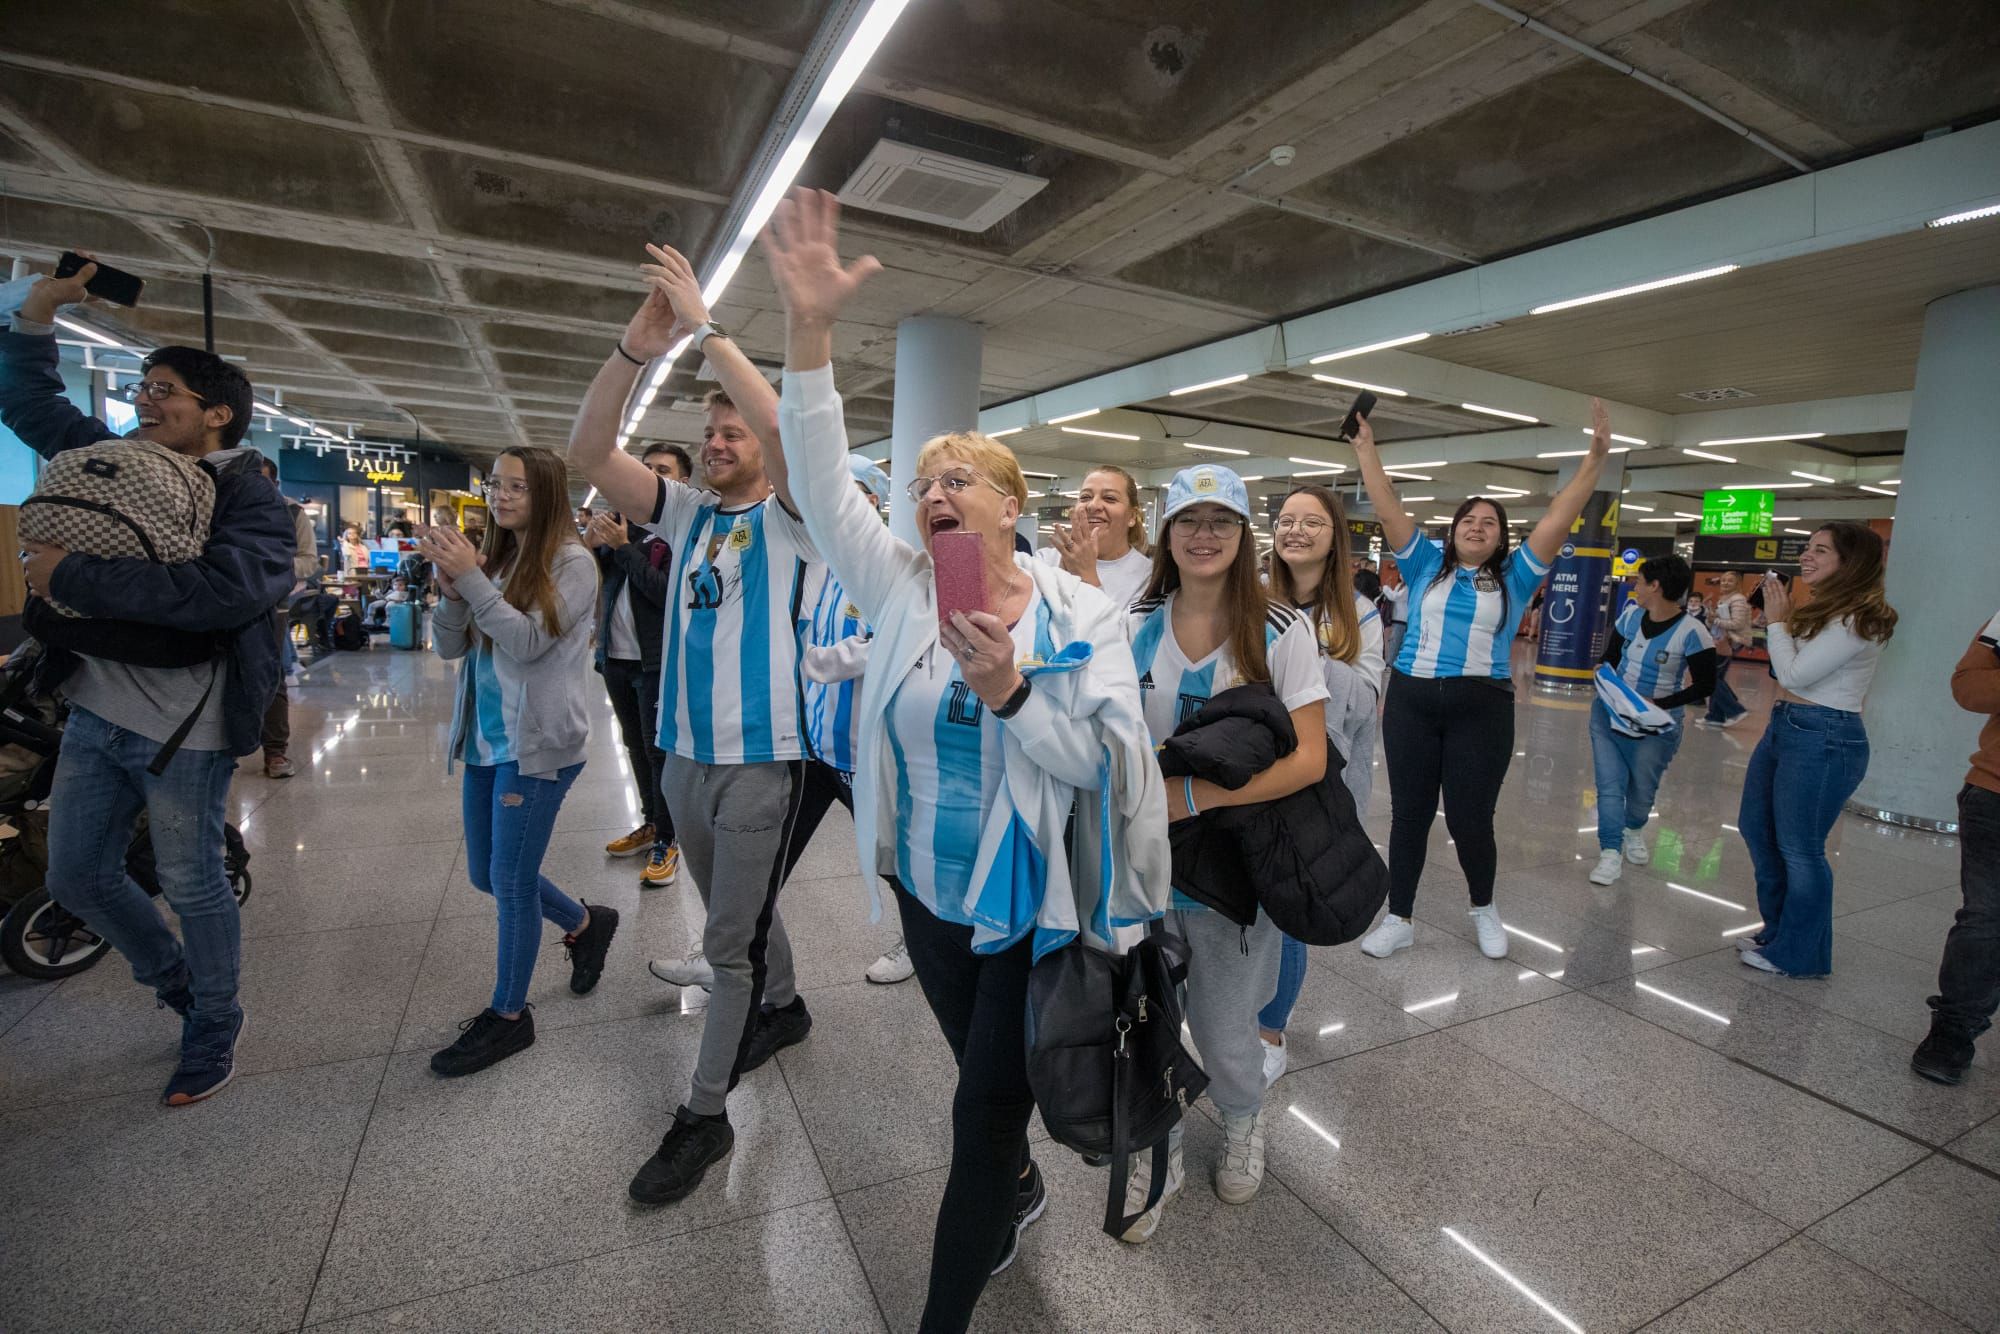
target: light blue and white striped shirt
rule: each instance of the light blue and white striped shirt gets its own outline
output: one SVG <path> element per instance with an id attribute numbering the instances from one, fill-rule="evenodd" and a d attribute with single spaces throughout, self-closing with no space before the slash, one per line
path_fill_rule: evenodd
<path id="1" fill-rule="evenodd" d="M 492 645 L 477 637 L 468 651 L 470 678 L 467 707 L 472 716 L 463 734 L 460 759 L 468 765 L 496 766 L 516 760 L 516 752 L 506 724 L 501 686 L 495 670 Z"/>
<path id="2" fill-rule="evenodd" d="M 964 680 L 958 662 L 935 645 L 899 685 L 886 711 L 886 738 L 894 760 L 896 819 L 902 833 L 896 848 L 897 877 L 938 919 L 966 926 L 974 921 L 966 905 L 988 811 L 996 798 L 1005 767 L 1002 727 Z M 1047 661 L 1056 656 L 1049 606 L 1037 592 L 1012 629 L 1017 661 Z"/>
<path id="3" fill-rule="evenodd" d="M 801 673 L 807 733 L 814 752 L 821 761 L 848 775 L 855 771 L 858 753 L 858 675 L 831 681 L 816 680 L 811 674 Z M 805 651 L 832 650 L 842 646 L 861 647 L 853 642 L 866 639 L 871 632 L 845 590 L 831 572 L 826 570 L 810 615 L 801 625 Z"/>
<path id="4" fill-rule="evenodd" d="M 724 510 L 716 494 L 662 481 L 660 506 L 647 528 L 669 543 L 673 556 L 665 620 L 658 744 L 662 750 L 705 764 L 745 764 L 802 759 L 808 756 L 798 669 L 800 605 L 816 553 L 801 524 L 771 498 L 738 510 Z"/>
<path id="5" fill-rule="evenodd" d="M 1644 611 L 1636 602 L 1628 604 L 1616 622 L 1616 631 L 1625 642 L 1617 672 L 1638 694 L 1651 701 L 1681 691 L 1688 675 L 1687 659 L 1715 646 L 1705 626 L 1691 615 L 1680 615 L 1653 639 L 1643 636 Z M 1682 706 L 1669 710 L 1677 720 L 1683 715 Z"/>
<path id="6" fill-rule="evenodd" d="M 1550 569 L 1524 545 L 1516 545 L 1504 560 L 1502 580 L 1494 581 L 1482 570 L 1460 568 L 1437 580 L 1443 561 L 1443 546 L 1417 532 L 1393 554 L 1405 584 L 1410 588 L 1409 625 L 1394 669 L 1417 678 L 1479 677 L 1509 680 L 1511 643 L 1539 585 Z"/>

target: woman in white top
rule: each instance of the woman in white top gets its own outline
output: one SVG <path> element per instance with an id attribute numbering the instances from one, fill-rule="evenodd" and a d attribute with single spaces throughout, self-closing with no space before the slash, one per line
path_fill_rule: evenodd
<path id="1" fill-rule="evenodd" d="M 1371 795 L 1378 705 L 1384 682 L 1384 628 L 1378 606 L 1355 590 L 1347 521 L 1340 499 L 1329 487 L 1300 486 L 1287 497 L 1273 525 L 1277 559 L 1272 566 L 1271 588 L 1274 597 L 1307 615 L 1319 647 L 1321 672 L 1327 689 L 1326 731 L 1343 764 L 1341 775 L 1359 813 L 1364 815 Z M 1283 1036 L 1307 972 L 1308 950 L 1302 942 L 1284 939 L 1277 992 L 1259 1015 L 1267 1087 L 1283 1073 L 1288 1055 Z"/>
<path id="2" fill-rule="evenodd" d="M 1760 970 L 1792 976 L 1826 976 L 1832 969 L 1832 873 L 1824 845 L 1841 810 L 1865 774 L 1870 752 L 1861 710 L 1883 646 L 1893 634 L 1898 615 L 1884 598 L 1885 548 L 1881 538 L 1864 524 L 1837 520 L 1814 531 L 1801 558 L 1800 580 L 1814 593 L 1811 601 L 1797 609 L 1782 582 L 1767 573 L 1762 586 L 1771 669 L 1779 687 L 1771 718 L 1746 771 L 1738 822 L 1753 864 L 1763 925 L 1758 933 L 1738 938 L 1741 961 Z"/>
<path id="3" fill-rule="evenodd" d="M 1041 1215 L 1047 1196 L 1028 1151 L 1033 1102 L 1026 1069 L 1027 982 L 1033 958 L 1078 938 L 1108 950 L 1115 929 L 1160 915 L 1169 868 L 1164 787 L 1139 708 L 1139 686 L 1121 616 L 1097 589 L 1012 549 L 1013 527 L 1027 500 L 1025 480 L 1008 447 L 974 431 L 929 440 L 907 481 L 920 545 L 896 538 L 849 481 L 843 411 L 830 364 L 833 320 L 877 264 L 868 258 L 843 267 L 836 248 L 836 206 L 830 194 L 801 189 L 779 207 L 764 247 L 787 313 L 787 350 L 779 417 L 783 466 L 806 529 L 874 634 L 859 697 L 858 751 L 852 789 L 858 850 L 865 870 L 888 876 L 918 983 L 957 1064 L 950 1165 L 935 1228 L 921 1334 L 964 1331 L 990 1274 L 1013 1262 L 1021 1229 Z M 933 553 L 942 537 L 979 534 L 984 611 L 953 610 L 941 625 Z"/>
<path id="4" fill-rule="evenodd" d="M 1036 552 L 1039 560 L 1066 569 L 1086 583 L 1100 587 L 1119 609 L 1127 608 L 1151 576 L 1152 561 L 1145 539 L 1145 519 L 1140 507 L 1137 480 L 1123 468 L 1103 464 L 1087 474 L 1079 490 L 1070 525 L 1055 525 L 1052 543 Z"/>
<path id="5" fill-rule="evenodd" d="M 1229 790 L 1196 777 L 1168 782 L 1168 819 L 1177 822 L 1217 807 L 1251 805 L 1284 798 L 1324 778 L 1326 762 L 1325 689 L 1311 627 L 1303 616 L 1268 596 L 1260 580 L 1246 487 L 1230 468 L 1199 464 L 1178 473 L 1166 492 L 1152 578 L 1128 614 L 1147 727 L 1155 746 L 1166 741 L 1215 694 L 1245 683 L 1267 682 L 1293 721 L 1298 747 L 1241 787 Z M 1257 1016 L 1276 987 L 1283 935 L 1261 910 L 1247 928 L 1177 891 L 1167 923 L 1193 947 L 1186 990 L 1186 1019 L 1210 1082 L 1207 1092 L 1221 1115 L 1224 1140 L 1213 1187 L 1225 1204 L 1245 1204 L 1257 1194 L 1264 1172 L 1263 1097 L 1266 1085 Z M 1178 1126 L 1170 1136 L 1170 1163 L 1161 1199 L 1123 1234 L 1126 1242 L 1146 1241 L 1184 1179 Z M 1141 1157 L 1128 1182 L 1126 1213 L 1139 1213 L 1151 1189 L 1151 1157 Z"/>

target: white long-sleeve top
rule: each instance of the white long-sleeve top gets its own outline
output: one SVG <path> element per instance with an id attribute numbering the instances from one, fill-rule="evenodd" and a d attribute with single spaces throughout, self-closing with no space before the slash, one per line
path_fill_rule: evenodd
<path id="1" fill-rule="evenodd" d="M 1796 640 L 1785 623 L 1767 626 L 1767 646 L 1773 674 L 1783 689 L 1810 703 L 1846 712 L 1860 712 L 1884 645 L 1855 633 L 1850 620 L 1824 626 L 1811 640 Z"/>
<path id="2" fill-rule="evenodd" d="M 1003 727 L 1005 773 L 980 833 L 979 851 L 965 903 L 938 915 L 973 921 L 975 951 L 998 951 L 1033 931 L 1036 958 L 1080 935 L 1097 948 L 1117 950 L 1114 931 L 1162 914 L 1172 878 L 1164 785 L 1145 724 L 1123 615 L 1099 590 L 1030 556 L 1016 556 L 1048 608 L 1056 652 L 1050 661 L 1021 664 L 1035 687 L 1019 711 Z M 872 871 L 895 872 L 898 842 L 895 757 L 885 741 L 888 714 L 899 687 L 939 640 L 932 558 L 893 535 L 850 482 L 842 405 L 830 367 L 784 374 L 778 422 L 791 484 L 807 532 L 875 632 L 859 697 L 859 749 L 853 790 L 855 835 L 861 864 Z M 1075 810 L 1074 850 L 1066 853 L 1064 832 Z M 877 917 L 881 902 L 873 875 L 867 877 Z M 1041 877 L 1039 886 L 1020 883 L 1026 867 Z"/>

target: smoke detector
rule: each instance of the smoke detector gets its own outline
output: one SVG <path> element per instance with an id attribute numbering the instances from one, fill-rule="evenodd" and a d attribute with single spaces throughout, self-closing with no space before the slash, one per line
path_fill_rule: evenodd
<path id="1" fill-rule="evenodd" d="M 1755 393 L 1735 387 L 1717 387 L 1707 389 L 1679 392 L 1677 396 L 1691 401 L 1707 403 L 1753 398 L 1757 396 Z"/>
<path id="2" fill-rule="evenodd" d="M 837 195 L 843 203 L 873 211 L 970 232 L 984 232 L 1047 187 L 1049 180 L 884 138 L 876 144 Z"/>

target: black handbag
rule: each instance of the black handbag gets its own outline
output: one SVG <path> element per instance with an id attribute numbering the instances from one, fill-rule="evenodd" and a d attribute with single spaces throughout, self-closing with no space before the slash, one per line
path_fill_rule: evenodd
<path id="1" fill-rule="evenodd" d="M 1168 1172 L 1168 1134 L 1209 1081 L 1181 1044 L 1181 990 L 1187 976 L 1190 953 L 1186 942 L 1165 932 L 1156 921 L 1144 939 L 1121 957 L 1074 942 L 1034 964 L 1028 986 L 1027 1059 L 1029 1083 L 1044 1122 L 1055 1142 L 1090 1157 L 1109 1157 L 1111 1170 L 1103 1229 L 1118 1238 L 1161 1199 Z M 1139 1214 L 1123 1213 L 1132 1154 L 1151 1148 L 1153 1156 L 1150 1194 Z"/>

